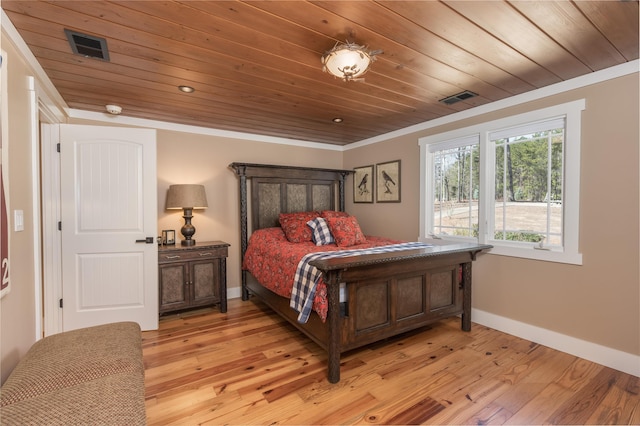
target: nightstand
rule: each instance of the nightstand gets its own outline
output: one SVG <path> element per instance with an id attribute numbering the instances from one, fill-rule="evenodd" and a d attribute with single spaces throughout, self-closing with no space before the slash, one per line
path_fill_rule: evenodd
<path id="1" fill-rule="evenodd" d="M 230 244 L 222 241 L 213 241 L 209 242 L 199 242 L 192 246 L 160 246 L 158 250 L 159 268 L 159 313 L 161 314 L 174 311 L 218 304 L 222 313 L 227 312 L 226 281 L 226 260 Z"/>

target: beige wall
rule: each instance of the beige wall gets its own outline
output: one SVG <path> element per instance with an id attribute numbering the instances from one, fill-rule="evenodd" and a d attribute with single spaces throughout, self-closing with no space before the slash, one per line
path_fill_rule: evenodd
<path id="1" fill-rule="evenodd" d="M 7 53 L 6 63 L 2 67 L 2 72 L 7 72 L 9 109 L 7 118 L 8 126 L 8 141 L 2 140 L 3 150 L 8 146 L 9 190 L 7 195 L 9 202 L 10 273 L 11 291 L 0 300 L 0 358 L 1 378 L 3 382 L 18 361 L 26 352 L 36 339 L 34 273 L 33 214 L 33 206 L 31 154 L 31 134 L 29 130 L 29 92 L 27 78 L 27 69 L 14 48 L 3 34 L 1 46 Z M 23 210 L 25 230 L 20 232 L 13 232 L 13 210 Z"/>
<path id="2" fill-rule="evenodd" d="M 352 204 L 352 186 L 348 187 L 348 209 L 357 215 L 366 233 L 409 239 L 415 239 L 419 232 L 419 148 L 417 142 L 420 137 L 578 99 L 586 98 L 586 108 L 582 116 L 580 219 L 580 249 L 583 256 L 583 266 L 578 266 L 483 254 L 474 265 L 473 308 L 636 355 L 640 354 L 639 199 L 639 92 L 638 75 L 634 74 L 499 111 L 393 139 L 380 143 L 346 151 L 344 155 L 344 168 L 350 168 L 398 159 L 402 160 L 402 202 L 398 204 Z"/>

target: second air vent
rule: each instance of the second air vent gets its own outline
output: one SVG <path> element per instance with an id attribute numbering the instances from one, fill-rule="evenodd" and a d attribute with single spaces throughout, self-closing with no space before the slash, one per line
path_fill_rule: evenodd
<path id="1" fill-rule="evenodd" d="M 439 102 L 449 105 L 477 96 L 477 94 L 468 90 L 448 97 L 440 100 Z"/>
<path id="2" fill-rule="evenodd" d="M 106 39 L 89 35 L 66 29 L 65 28 L 65 33 L 74 54 L 77 54 L 85 57 L 89 57 L 109 61 L 109 52 L 108 54 Z"/>

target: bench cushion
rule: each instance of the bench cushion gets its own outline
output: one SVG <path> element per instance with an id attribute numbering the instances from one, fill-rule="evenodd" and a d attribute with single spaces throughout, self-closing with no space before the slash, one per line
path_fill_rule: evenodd
<path id="1" fill-rule="evenodd" d="M 144 378 L 140 376 L 133 376 L 128 373 L 121 373 L 111 376 L 103 377 L 56 391 L 37 396 L 0 408 L 0 425 L 44 425 L 51 426 L 58 425 L 62 426 L 111 425 L 146 425 L 146 415 L 144 397 Z"/>
<path id="2" fill-rule="evenodd" d="M 128 424 L 145 422 L 144 396 L 144 367 L 142 353 L 140 326 L 134 322 L 120 322 L 80 329 L 49 336 L 35 343 L 21 360 L 3 385 L 0 394 L 1 424 L 45 423 L 50 424 L 60 420 L 61 424 L 94 422 L 104 414 L 119 424 L 118 417 L 121 413 Z"/>

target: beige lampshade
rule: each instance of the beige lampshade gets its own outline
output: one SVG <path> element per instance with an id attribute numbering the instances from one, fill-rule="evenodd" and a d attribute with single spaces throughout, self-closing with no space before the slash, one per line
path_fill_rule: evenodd
<path id="1" fill-rule="evenodd" d="M 176 184 L 169 187 L 166 203 L 166 209 L 181 209 L 185 208 L 198 209 L 208 207 L 204 185 L 188 184 Z"/>

